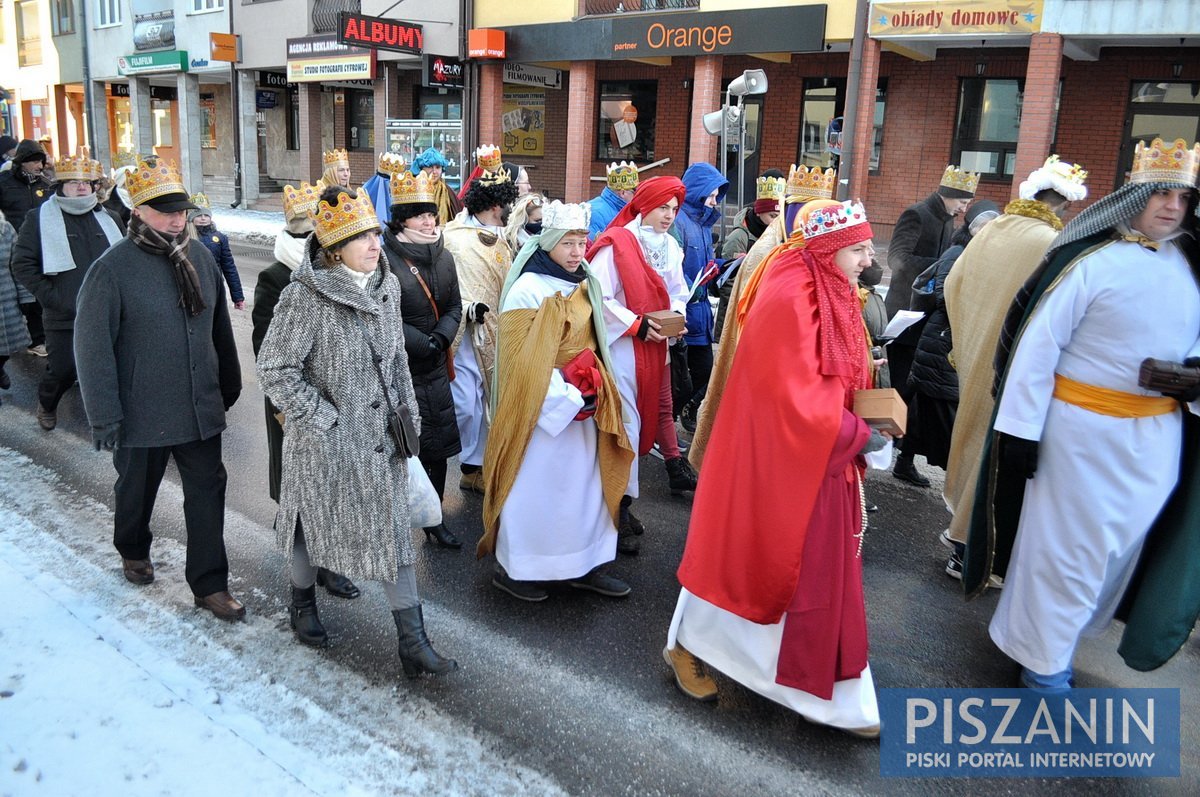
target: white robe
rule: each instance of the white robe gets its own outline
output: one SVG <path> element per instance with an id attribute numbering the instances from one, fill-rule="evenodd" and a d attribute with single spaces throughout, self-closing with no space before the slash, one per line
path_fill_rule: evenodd
<path id="1" fill-rule="evenodd" d="M 590 269 L 599 282 L 602 290 L 602 303 L 614 378 L 623 404 L 625 430 L 636 454 L 642 420 L 638 411 L 636 367 L 633 338 L 629 331 L 638 315 L 627 308 L 624 290 L 610 245 L 597 251 L 589 262 Z M 668 257 L 664 268 L 655 271 L 663 278 L 670 300 L 671 309 L 684 314 L 689 295 L 682 269 L 683 255 L 677 243 L 667 234 Z M 625 494 L 637 499 L 639 493 L 639 458 L 635 456 L 632 462 L 629 482 Z M 637 235 L 642 217 L 638 216 L 624 227 Z M 647 420 L 657 425 L 658 418 Z M 657 392 L 658 385 L 649 387 Z"/>
<path id="2" fill-rule="evenodd" d="M 454 355 L 455 377 L 450 384 L 462 449 L 459 455 L 460 462 L 465 465 L 482 466 L 486 449 L 489 425 L 482 370 L 475 355 L 472 336 L 468 329 Z M 471 330 L 476 327 L 472 323 Z"/>
<path id="3" fill-rule="evenodd" d="M 543 406 L 512 488 L 502 508 L 496 548 L 497 559 L 512 578 L 521 581 L 555 581 L 580 577 L 616 557 L 617 532 L 605 503 L 599 461 L 596 423 L 592 420 L 577 422 L 572 419 L 585 404 L 578 389 L 563 380 L 560 369 L 553 369 Z M 577 287 L 574 283 L 541 274 L 525 273 L 513 283 L 500 310 L 537 309 L 544 298 L 556 292 L 569 296 Z"/>
<path id="4" fill-rule="evenodd" d="M 1157 253 L 1130 242 L 1115 242 L 1080 262 L 1043 298 L 1029 320 L 1013 354 L 994 429 L 1041 443 L 1036 476 L 1026 484 L 1021 517 L 1003 590 L 989 632 L 999 648 L 1027 669 L 1046 676 L 1068 669 L 1080 635 L 1097 635 L 1109 625 L 1137 562 L 1145 535 L 1177 482 L 1182 438 L 1180 412 L 1132 420 L 1106 416 L 1052 398 L 1055 373 L 1087 384 L 1141 395 L 1161 395 L 1137 386 L 1138 367 L 1145 357 L 1179 361 L 1200 351 L 1200 290 L 1180 249 L 1168 242 Z"/>
<path id="5" fill-rule="evenodd" d="M 682 589 L 668 634 L 667 647 L 674 647 L 678 641 L 687 650 L 711 666 L 750 689 L 800 714 L 811 721 L 840 728 L 858 729 L 878 725 L 880 721 L 875 689 L 869 664 L 858 678 L 835 682 L 831 699 L 826 700 L 804 691 L 777 683 L 775 679 L 784 625 L 784 621 L 768 625 L 757 624 L 724 610 Z"/>

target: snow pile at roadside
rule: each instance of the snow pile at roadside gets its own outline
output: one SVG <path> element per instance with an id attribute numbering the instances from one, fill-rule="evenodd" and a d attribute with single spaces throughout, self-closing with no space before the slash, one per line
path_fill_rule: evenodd
<path id="1" fill-rule="evenodd" d="M 284 225 L 284 216 L 282 212 L 238 209 L 231 209 L 219 206 L 211 211 L 215 224 L 220 231 L 231 237 L 256 246 L 273 247 L 276 236 Z"/>
<path id="2" fill-rule="evenodd" d="M 0 446 L 0 600 L 6 608 L 0 620 L 0 764 L 4 794 L 177 795 L 246 794 L 267 795 L 472 794 L 545 795 L 562 793 L 554 782 L 497 754 L 477 731 L 440 710 L 407 683 L 375 683 L 295 644 L 290 633 L 282 632 L 286 610 L 228 625 L 194 608 L 183 577 L 184 547 L 162 535 L 155 542 L 156 583 L 139 589 L 121 579 L 111 541 L 112 513 L 103 505 L 75 493 L 53 473 Z M 164 482 L 161 501 L 178 500 L 177 488 Z"/>

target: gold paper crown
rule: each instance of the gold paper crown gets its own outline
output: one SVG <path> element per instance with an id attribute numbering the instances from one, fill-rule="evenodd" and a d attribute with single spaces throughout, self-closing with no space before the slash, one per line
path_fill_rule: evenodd
<path id="1" fill-rule="evenodd" d="M 500 169 L 502 161 L 502 156 L 500 151 L 495 145 L 485 145 L 478 148 L 475 153 L 475 157 L 477 165 L 486 172 L 495 172 Z"/>
<path id="2" fill-rule="evenodd" d="M 85 181 L 89 182 L 101 179 L 104 175 L 103 168 L 99 161 L 91 159 L 85 155 L 77 155 L 75 156 L 64 156 L 57 161 L 55 173 L 57 181 L 63 182 L 70 180 Z"/>
<path id="3" fill-rule="evenodd" d="M 133 150 L 122 149 L 117 151 L 112 160 L 113 166 L 115 168 L 130 166 L 136 166 L 141 157 Z"/>
<path id="4" fill-rule="evenodd" d="M 139 159 L 135 169 L 129 173 L 126 179 L 126 185 L 132 204 L 136 207 L 158 197 L 170 194 L 182 194 L 186 197 L 188 193 L 174 162 L 156 158 L 156 165 L 152 166 L 144 160 Z"/>
<path id="5" fill-rule="evenodd" d="M 792 163 L 786 185 L 785 191 L 788 198 L 801 198 L 805 200 L 818 199 L 832 199 L 836 182 L 836 171 L 831 168 L 823 171 L 815 167 L 811 169 L 803 165 L 799 166 Z"/>
<path id="6" fill-rule="evenodd" d="M 630 190 L 635 190 L 639 183 L 639 173 L 636 166 L 631 162 L 613 162 L 606 166 L 606 173 L 607 187 L 613 191 Z"/>
<path id="7" fill-rule="evenodd" d="M 390 193 L 392 205 L 424 203 L 434 204 L 436 201 L 432 184 L 427 174 L 422 172 L 415 176 L 405 170 L 402 174 L 394 174 L 390 181 Z"/>
<path id="8" fill-rule="evenodd" d="M 1140 141 L 1136 144 L 1129 183 L 1155 183 L 1159 182 L 1182 183 L 1195 187 L 1200 169 L 1200 142 L 1189 148 L 1184 139 L 1176 139 L 1171 145 L 1159 138 L 1155 138 L 1149 146 Z"/>
<path id="9" fill-rule="evenodd" d="M 978 173 L 963 171 L 952 165 L 947 165 L 939 186 L 966 192 L 973 195 L 977 189 L 980 177 Z"/>
<path id="10" fill-rule="evenodd" d="M 511 177 L 507 171 L 503 169 L 499 169 L 494 172 L 486 169 L 476 180 L 483 185 L 493 186 L 511 182 Z"/>
<path id="11" fill-rule="evenodd" d="M 193 205 L 202 210 L 211 210 L 211 205 L 207 195 L 201 192 L 192 195 L 189 200 Z"/>
<path id="12" fill-rule="evenodd" d="M 382 174 L 386 174 L 391 177 L 400 172 L 407 169 L 407 163 L 401 155 L 389 152 L 384 152 L 379 155 L 378 160 L 377 171 Z"/>
<path id="13" fill-rule="evenodd" d="M 304 215 L 312 215 L 316 208 L 321 193 L 318 187 L 306 182 L 301 182 L 298 188 L 285 184 L 283 191 L 284 212 L 287 219 L 291 219 Z"/>
<path id="14" fill-rule="evenodd" d="M 779 201 L 783 200 L 786 194 L 787 183 L 783 178 L 767 177 L 760 177 L 756 182 L 756 200 L 772 200 Z"/>
<path id="15" fill-rule="evenodd" d="M 828 207 L 824 207 L 813 210 L 805 221 L 803 227 L 803 234 L 806 242 L 817 237 L 867 223 L 867 218 L 864 207 L 861 202 L 853 201 L 848 201 Z"/>
<path id="16" fill-rule="evenodd" d="M 361 191 L 354 199 L 347 193 L 338 194 L 337 205 L 332 205 L 321 199 L 313 216 L 317 238 L 321 246 L 326 248 L 365 232 L 379 229 L 380 223 L 373 205 L 368 195 Z"/>
<path id="17" fill-rule="evenodd" d="M 332 166 L 340 163 L 349 166 L 348 154 L 346 149 L 335 148 L 331 150 L 323 152 L 323 162 L 326 167 Z"/>

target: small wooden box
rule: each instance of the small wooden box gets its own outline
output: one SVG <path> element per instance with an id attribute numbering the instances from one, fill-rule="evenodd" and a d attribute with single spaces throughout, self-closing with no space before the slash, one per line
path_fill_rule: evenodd
<path id="1" fill-rule="evenodd" d="M 644 317 L 651 319 L 658 323 L 661 326 L 659 332 L 665 337 L 677 337 L 683 333 L 685 328 L 685 317 L 681 314 L 671 310 L 662 310 L 645 313 Z"/>
<path id="2" fill-rule="evenodd" d="M 907 407 L 897 390 L 890 388 L 861 390 L 855 392 L 854 412 L 870 426 L 898 437 L 905 435 L 907 416 Z"/>

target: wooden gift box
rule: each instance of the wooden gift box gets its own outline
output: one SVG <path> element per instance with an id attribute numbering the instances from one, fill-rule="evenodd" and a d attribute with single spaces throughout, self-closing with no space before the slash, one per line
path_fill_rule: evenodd
<path id="1" fill-rule="evenodd" d="M 661 326 L 659 332 L 665 337 L 678 337 L 684 332 L 685 326 L 685 317 L 681 314 L 671 310 L 662 310 L 645 313 L 644 317 L 651 319 L 658 323 Z"/>
<path id="2" fill-rule="evenodd" d="M 854 412 L 870 426 L 898 437 L 905 435 L 907 415 L 907 406 L 896 389 L 889 388 L 856 391 L 854 401 Z"/>

